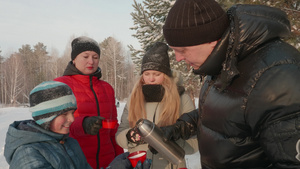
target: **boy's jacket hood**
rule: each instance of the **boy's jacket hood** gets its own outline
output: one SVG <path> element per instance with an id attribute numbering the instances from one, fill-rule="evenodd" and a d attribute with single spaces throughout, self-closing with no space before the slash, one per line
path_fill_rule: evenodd
<path id="1" fill-rule="evenodd" d="M 28 144 L 39 142 L 55 141 L 58 142 L 59 140 L 63 140 L 65 138 L 69 136 L 52 132 L 45 130 L 37 125 L 33 120 L 26 120 L 24 121 L 16 121 L 11 124 L 10 125 L 7 132 L 6 137 L 5 152 L 5 156 L 7 160 L 10 160 L 14 153 L 17 148 L 23 145 Z"/>

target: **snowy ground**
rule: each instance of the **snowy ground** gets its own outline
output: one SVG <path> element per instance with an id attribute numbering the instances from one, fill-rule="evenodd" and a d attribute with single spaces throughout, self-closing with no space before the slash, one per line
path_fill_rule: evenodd
<path id="1" fill-rule="evenodd" d="M 31 114 L 29 111 L 28 107 L 26 108 L 21 107 L 17 108 L 15 107 L 12 107 L 8 108 L 0 108 L 0 136 L 1 134 L 0 141 L 0 169 L 8 169 L 9 167 L 7 163 L 3 154 L 4 152 L 4 147 L 6 134 L 9 124 L 10 124 L 14 121 L 22 120 L 27 119 L 31 119 Z M 200 154 L 198 153 L 194 153 L 196 154 L 186 156 L 187 168 L 190 169 L 201 169 L 200 162 Z M 124 102 L 120 102 L 120 106 L 118 108 L 118 118 L 120 119 L 125 104 Z"/>

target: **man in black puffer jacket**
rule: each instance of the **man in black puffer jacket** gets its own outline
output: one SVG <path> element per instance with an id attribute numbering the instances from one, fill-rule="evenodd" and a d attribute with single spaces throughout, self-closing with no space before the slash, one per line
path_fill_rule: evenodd
<path id="1" fill-rule="evenodd" d="M 177 0 L 169 12 L 163 28 L 165 38 L 170 47 L 175 51 L 177 61 L 184 61 L 192 66 L 195 74 L 207 76 L 201 88 L 199 99 L 199 109 L 183 115 L 177 120 L 176 124 L 161 128 L 164 130 L 166 139 L 171 139 L 175 140 L 181 138 L 187 139 L 197 134 L 202 166 L 203 169 L 246 168 L 300 168 L 300 59 L 300 54 L 298 50 L 280 39 L 290 35 L 290 24 L 285 13 L 278 9 L 266 6 L 250 5 L 236 5 L 231 7 L 226 14 L 218 3 L 213 0 Z"/>

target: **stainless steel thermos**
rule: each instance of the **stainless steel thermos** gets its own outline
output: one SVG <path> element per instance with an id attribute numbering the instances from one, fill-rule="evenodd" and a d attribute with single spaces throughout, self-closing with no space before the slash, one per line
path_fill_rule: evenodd
<path id="1" fill-rule="evenodd" d="M 184 161 L 185 151 L 177 144 L 173 141 L 166 141 L 166 143 L 163 139 L 163 131 L 157 126 L 152 122 L 146 119 L 140 119 L 136 124 L 137 131 L 144 140 L 146 142 L 165 158 L 172 163 L 172 164 L 177 165 Z"/>

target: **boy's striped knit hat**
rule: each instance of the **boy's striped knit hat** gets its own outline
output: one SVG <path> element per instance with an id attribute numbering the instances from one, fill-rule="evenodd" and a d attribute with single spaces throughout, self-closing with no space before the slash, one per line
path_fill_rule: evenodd
<path id="1" fill-rule="evenodd" d="M 32 116 L 36 123 L 40 125 L 42 127 L 47 130 L 49 130 L 51 121 L 58 116 L 70 110 L 76 110 L 77 108 L 76 99 L 70 87 L 67 85 L 63 83 L 54 81 L 45 81 L 35 87 L 30 93 L 30 99 L 29 97 L 30 103 L 30 112 L 32 112 Z"/>

